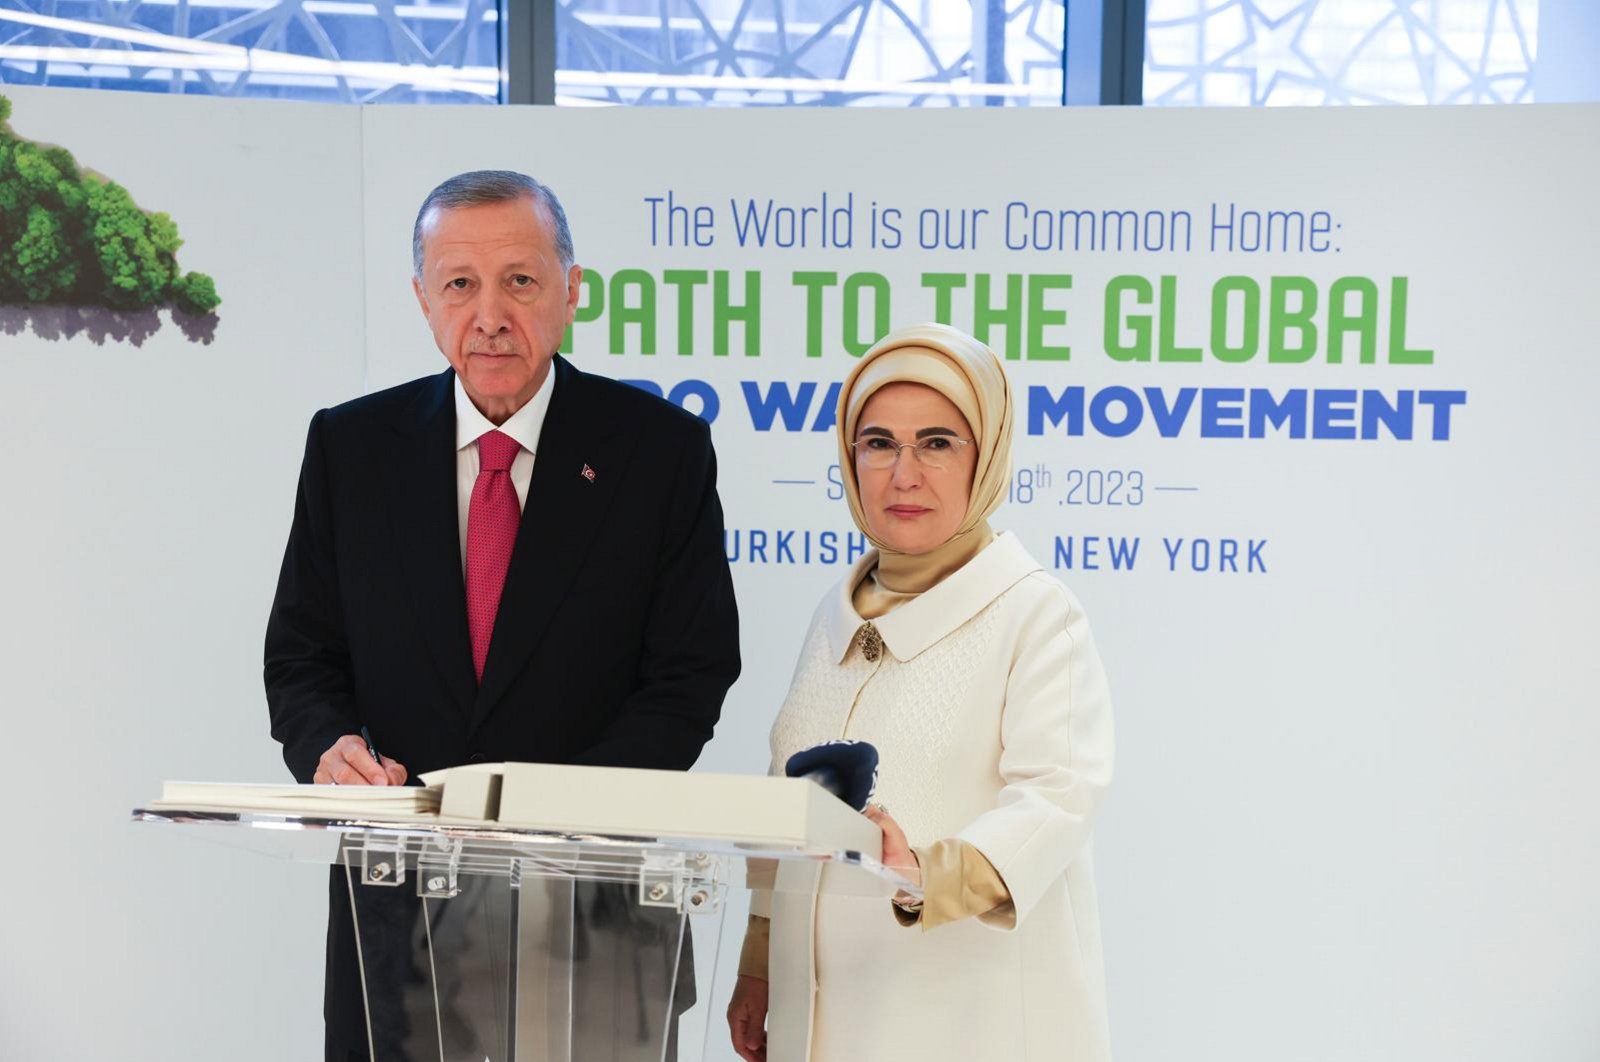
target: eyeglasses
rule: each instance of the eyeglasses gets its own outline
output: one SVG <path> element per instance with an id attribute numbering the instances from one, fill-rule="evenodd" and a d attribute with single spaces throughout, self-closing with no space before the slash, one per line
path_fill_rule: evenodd
<path id="1" fill-rule="evenodd" d="M 874 435 L 858 439 L 853 445 L 859 464 L 868 469 L 881 470 L 893 467 L 897 462 L 902 450 L 908 448 L 912 450 L 919 465 L 928 470 L 942 470 L 957 461 L 963 448 L 972 444 L 973 440 L 941 435 L 931 437 L 912 443 L 899 443 L 887 437 Z"/>

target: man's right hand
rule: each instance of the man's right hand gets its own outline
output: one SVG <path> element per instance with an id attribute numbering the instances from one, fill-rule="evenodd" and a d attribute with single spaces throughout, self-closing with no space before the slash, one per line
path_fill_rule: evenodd
<path id="1" fill-rule="evenodd" d="M 363 785 L 403 785 L 409 775 L 404 765 L 387 757 L 381 757 L 381 764 L 372 758 L 362 737 L 356 734 L 348 734 L 339 738 L 319 759 L 313 778 L 314 784 Z"/>

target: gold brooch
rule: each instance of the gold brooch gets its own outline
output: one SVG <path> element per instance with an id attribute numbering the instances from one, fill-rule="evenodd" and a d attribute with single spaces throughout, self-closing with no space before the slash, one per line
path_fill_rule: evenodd
<path id="1" fill-rule="evenodd" d="M 864 657 L 870 662 L 874 662 L 878 660 L 882 653 L 884 645 L 882 637 L 873 624 L 869 622 L 862 625 L 858 632 L 857 639 Z"/>

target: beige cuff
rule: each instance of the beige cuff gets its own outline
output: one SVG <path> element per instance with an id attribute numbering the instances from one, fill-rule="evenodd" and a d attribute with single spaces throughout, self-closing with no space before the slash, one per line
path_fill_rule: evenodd
<path id="1" fill-rule="evenodd" d="M 738 975 L 768 980 L 771 919 L 752 914 L 749 919 L 738 966 Z"/>
<path id="2" fill-rule="evenodd" d="M 989 860 L 969 843 L 952 838 L 913 850 L 920 864 L 924 895 L 920 910 L 907 910 L 895 904 L 894 913 L 902 925 L 919 925 L 926 930 L 970 917 L 982 917 L 983 921 L 999 928 L 1011 928 L 1015 923 L 1015 913 L 1008 888 Z"/>

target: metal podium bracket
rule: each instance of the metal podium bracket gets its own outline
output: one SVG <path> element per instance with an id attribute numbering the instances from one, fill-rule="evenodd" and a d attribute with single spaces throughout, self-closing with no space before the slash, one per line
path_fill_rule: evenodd
<path id="1" fill-rule="evenodd" d="M 639 902 L 641 906 L 673 909 L 682 914 L 703 914 L 720 910 L 727 888 L 720 875 L 721 863 L 705 853 L 670 853 L 666 854 L 646 854 L 639 872 Z"/>
<path id="2" fill-rule="evenodd" d="M 417 877 L 417 889 L 419 897 L 443 899 L 453 898 L 460 893 L 458 878 L 464 842 L 461 838 L 453 838 L 436 834 L 418 855 Z"/>
<path id="3" fill-rule="evenodd" d="M 397 887 L 406 881 L 406 850 L 405 839 L 401 837 L 368 834 L 361 838 L 361 880 L 363 884 L 388 887 Z"/>

